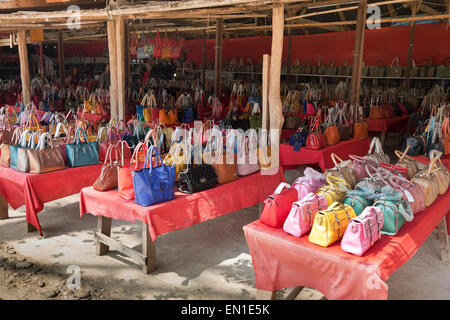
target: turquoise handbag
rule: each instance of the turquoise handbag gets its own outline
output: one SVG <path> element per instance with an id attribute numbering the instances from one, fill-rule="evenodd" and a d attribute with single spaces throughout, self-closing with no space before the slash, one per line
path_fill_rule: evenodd
<path id="1" fill-rule="evenodd" d="M 404 224 L 406 222 L 412 221 L 414 217 L 409 203 L 405 202 L 402 198 L 403 198 L 402 193 L 398 192 L 387 186 L 377 190 L 373 197 L 377 198 L 373 205 L 379 208 L 383 213 L 383 217 L 384 221 L 381 233 L 392 236 L 397 234 Z"/>
<path id="2" fill-rule="evenodd" d="M 367 206 L 372 206 L 374 200 L 367 198 L 374 193 L 370 188 L 366 187 L 359 187 L 358 189 L 352 190 L 347 191 L 346 197 L 344 199 L 342 203 L 351 206 L 355 212 L 356 216 L 359 216 Z"/>
<path id="3" fill-rule="evenodd" d="M 78 167 L 83 166 L 94 165 L 99 163 L 99 156 L 98 145 L 97 141 L 89 142 L 86 132 L 82 129 L 78 128 L 75 134 L 74 144 L 66 144 L 66 151 L 69 167 Z M 82 134 L 86 143 L 80 143 L 79 135 L 81 131 Z"/>

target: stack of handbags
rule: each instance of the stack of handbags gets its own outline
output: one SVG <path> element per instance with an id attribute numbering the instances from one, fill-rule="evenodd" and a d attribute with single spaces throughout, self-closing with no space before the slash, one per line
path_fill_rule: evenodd
<path id="1" fill-rule="evenodd" d="M 373 244 L 381 238 L 381 230 L 384 222 L 383 219 L 383 214 L 380 208 L 370 206 L 365 208 L 363 212 L 357 217 L 352 219 L 345 232 L 341 242 L 341 249 L 346 252 L 359 256 L 362 256 Z"/>
<path id="2" fill-rule="evenodd" d="M 408 222 L 412 221 L 414 217 L 410 205 L 403 200 L 403 194 L 394 190 L 390 186 L 386 186 L 377 190 L 370 198 L 375 200 L 373 206 L 379 208 L 383 213 L 383 225 L 381 233 L 389 235 L 396 235 L 406 221 Z"/>
<path id="3" fill-rule="evenodd" d="M 378 164 L 379 163 L 389 163 L 390 159 L 389 155 L 385 154 L 382 148 L 382 146 L 380 141 L 378 137 L 374 137 L 371 142 L 368 154 L 365 157 L 370 159 Z"/>
<path id="4" fill-rule="evenodd" d="M 326 210 L 320 211 L 316 214 L 312 228 L 308 240 L 312 243 L 325 247 L 329 246 L 343 237 L 348 225 L 352 219 L 356 217 L 355 213 L 352 207 L 338 202 L 333 202 Z"/>
<path id="5" fill-rule="evenodd" d="M 300 200 L 293 203 L 289 214 L 284 223 L 283 228 L 285 232 L 297 237 L 299 237 L 307 233 L 311 230 L 312 222 L 314 221 L 316 213 L 322 210 L 327 209 L 328 205 L 325 197 L 317 195 L 313 193 L 308 193 Z"/>
<path id="6" fill-rule="evenodd" d="M 419 165 L 418 167 L 417 161 L 406 155 L 410 147 L 409 144 L 403 153 L 398 150 L 395 151 L 395 153 L 399 159 L 395 165 L 401 167 L 402 167 L 408 170 L 408 177 L 409 179 L 413 178 L 418 171 L 419 169 Z"/>
<path id="7" fill-rule="evenodd" d="M 346 183 L 346 181 L 342 178 L 331 176 L 326 177 L 327 184 L 320 187 L 316 192 L 317 195 L 323 195 L 327 200 L 328 207 L 334 202 L 341 202 L 345 197 L 347 191 L 352 188 Z"/>
<path id="8" fill-rule="evenodd" d="M 350 187 L 350 189 L 353 189 L 358 181 L 357 180 L 353 171 L 350 166 L 351 166 L 351 160 L 348 160 L 344 161 L 334 153 L 331 153 L 331 157 L 333 162 L 334 162 L 335 166 L 334 168 L 328 169 L 324 172 L 326 177 L 331 176 L 343 178 Z M 338 164 L 337 160 L 341 161 Z"/>
<path id="9" fill-rule="evenodd" d="M 346 195 L 342 203 L 348 205 L 354 209 L 356 216 L 360 215 L 366 207 L 373 205 L 373 200 L 368 198 L 369 196 L 373 194 L 373 190 L 370 188 L 364 186 L 360 186 L 354 190 L 349 190 Z"/>
<path id="10" fill-rule="evenodd" d="M 264 207 L 260 219 L 262 223 L 275 228 L 279 228 L 283 227 L 283 225 L 289 213 L 294 202 L 298 201 L 298 193 L 296 189 L 292 187 L 288 184 L 283 182 L 277 187 L 273 194 L 266 198 L 264 202 Z"/>
<path id="11" fill-rule="evenodd" d="M 321 173 L 309 167 L 307 167 L 304 172 L 304 176 L 297 178 L 292 185 L 298 192 L 298 200 L 302 200 L 307 194 L 316 192 L 321 186 L 327 183 L 325 176 Z"/>

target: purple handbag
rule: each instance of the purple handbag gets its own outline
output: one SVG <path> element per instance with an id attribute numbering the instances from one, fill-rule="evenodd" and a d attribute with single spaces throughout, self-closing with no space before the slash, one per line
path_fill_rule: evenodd
<path id="1" fill-rule="evenodd" d="M 360 181 L 361 179 L 369 177 L 369 176 L 366 170 L 366 166 L 369 165 L 375 167 L 377 167 L 377 163 L 371 159 L 354 155 L 349 155 L 349 158 L 353 161 L 350 167 L 352 169 L 357 181 Z"/>
<path id="2" fill-rule="evenodd" d="M 318 188 L 327 183 L 325 176 L 321 173 L 309 167 L 305 169 L 303 177 L 298 177 L 292 185 L 298 192 L 298 199 L 301 200 L 309 193 L 315 193 L 318 189 Z"/>

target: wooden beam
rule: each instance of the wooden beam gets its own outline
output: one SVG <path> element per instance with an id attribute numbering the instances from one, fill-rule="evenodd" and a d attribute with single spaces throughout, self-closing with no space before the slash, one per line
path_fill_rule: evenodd
<path id="1" fill-rule="evenodd" d="M 0 195 L 0 220 L 7 219 L 9 218 L 8 211 L 8 204 L 4 197 Z"/>
<path id="2" fill-rule="evenodd" d="M 289 84 L 290 76 L 291 72 L 292 54 L 292 29 L 288 29 L 288 48 L 287 67 L 287 84 Z"/>
<path id="3" fill-rule="evenodd" d="M 115 20 L 111 20 L 107 22 L 108 42 L 109 57 L 110 71 L 110 79 L 111 85 L 109 89 L 110 93 L 110 100 L 111 118 L 117 120 L 119 119 L 118 102 L 118 90 L 117 59 L 117 45 L 116 28 L 116 24 Z"/>
<path id="4" fill-rule="evenodd" d="M 363 58 L 364 44 L 364 39 L 366 23 L 367 0 L 361 0 L 357 14 L 357 22 L 356 29 L 355 42 L 353 54 L 354 57 L 353 62 L 352 74 L 351 91 L 351 95 L 350 99 L 351 103 L 355 104 L 359 104 L 361 75 Z"/>
<path id="5" fill-rule="evenodd" d="M 223 20 L 217 18 L 216 23 L 216 31 L 215 54 L 215 79 L 214 94 L 215 96 L 220 98 L 221 90 L 221 82 L 222 60 L 222 47 L 223 25 Z"/>
<path id="6" fill-rule="evenodd" d="M 441 260 L 445 262 L 450 262 L 450 250 L 448 236 L 448 232 L 447 228 L 446 217 L 444 217 L 441 221 L 438 226 L 438 235 L 440 243 L 441 255 Z"/>
<path id="7" fill-rule="evenodd" d="M 59 79 L 64 83 L 65 78 L 65 74 L 64 55 L 64 45 L 63 32 L 64 31 L 60 30 L 58 32 L 58 40 L 57 45 L 58 57 L 59 75 Z"/>
<path id="8" fill-rule="evenodd" d="M 269 54 L 264 54 L 263 56 L 262 87 L 262 129 L 266 130 L 270 129 L 269 118 L 269 106 L 268 97 L 269 93 L 270 73 L 270 62 L 271 58 Z"/>
<path id="9" fill-rule="evenodd" d="M 339 11 L 338 14 L 341 21 L 346 21 L 346 18 L 343 11 Z M 345 26 L 343 27 L 345 31 L 349 30 L 348 26 Z M 342 7 L 339 5 L 335 6 L 339 9 Z"/>
<path id="10" fill-rule="evenodd" d="M 389 12 L 391 18 L 394 18 L 398 14 L 393 5 L 394 4 L 387 4 L 387 5 Z"/>
<path id="11" fill-rule="evenodd" d="M 278 170 L 279 166 L 279 145 L 281 132 L 284 121 L 282 110 L 282 102 L 280 94 L 280 86 L 283 47 L 284 33 L 284 6 L 280 6 L 273 9 L 272 27 L 272 43 L 270 69 L 269 92 L 270 133 L 271 149 L 271 163 L 270 170 L 274 169 Z"/>
<path id="12" fill-rule="evenodd" d="M 22 84 L 22 99 L 24 106 L 28 105 L 31 101 L 30 79 L 28 53 L 26 39 L 26 34 L 25 30 L 18 31 L 18 45 L 20 61 L 21 82 Z"/>
<path id="13" fill-rule="evenodd" d="M 126 70 L 126 55 L 125 50 L 127 49 L 125 41 L 125 19 L 116 19 L 116 39 L 117 61 L 117 90 L 118 112 L 118 121 L 125 120 L 126 93 L 126 80 L 125 76 Z"/>

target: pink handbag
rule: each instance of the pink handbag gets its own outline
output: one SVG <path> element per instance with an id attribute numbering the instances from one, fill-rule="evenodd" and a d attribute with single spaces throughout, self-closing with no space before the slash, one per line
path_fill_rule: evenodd
<path id="1" fill-rule="evenodd" d="M 357 217 L 351 220 L 344 234 L 341 244 L 341 249 L 346 252 L 359 256 L 362 256 L 381 236 L 380 232 L 383 226 L 384 221 L 383 217 L 383 213 L 381 209 L 373 206 L 370 206 L 365 208 L 363 212 Z"/>
<path id="2" fill-rule="evenodd" d="M 302 200 L 308 193 L 315 193 L 318 189 L 318 188 L 327 183 L 325 176 L 321 173 L 309 167 L 307 167 L 304 172 L 304 177 L 298 177 L 292 185 L 293 188 L 297 189 L 298 193 L 298 200 Z"/>
<path id="3" fill-rule="evenodd" d="M 287 218 L 284 223 L 283 228 L 285 232 L 297 237 L 299 237 L 305 234 L 310 231 L 316 214 L 319 210 L 324 210 L 328 207 L 326 198 L 322 195 L 317 195 L 313 193 L 309 193 L 300 201 L 294 202 Z"/>
<path id="4" fill-rule="evenodd" d="M 422 186 L 414 182 L 408 180 L 402 177 L 393 175 L 389 177 L 389 181 L 394 190 L 402 192 L 404 201 L 409 202 L 412 211 L 414 215 L 425 210 L 426 208 L 424 193 Z"/>
<path id="5" fill-rule="evenodd" d="M 368 158 L 354 155 L 349 155 L 349 158 L 353 161 L 350 167 L 352 169 L 357 181 L 360 181 L 361 179 L 369 177 L 369 176 L 366 170 L 366 166 L 369 165 L 375 167 L 377 167 L 377 163 L 374 161 Z"/>

